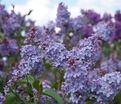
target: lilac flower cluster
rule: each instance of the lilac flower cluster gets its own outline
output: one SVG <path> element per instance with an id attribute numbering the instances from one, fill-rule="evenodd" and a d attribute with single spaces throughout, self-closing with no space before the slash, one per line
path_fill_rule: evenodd
<path id="1" fill-rule="evenodd" d="M 92 87 L 91 86 L 91 91 L 96 94 L 93 95 L 93 98 L 94 96 L 97 100 L 97 102 L 101 103 L 99 104 L 103 104 L 107 103 L 113 99 L 114 99 L 114 97 L 118 94 L 121 89 L 121 73 L 119 72 L 111 72 L 113 73 L 106 74 L 102 77 L 97 79 L 97 80 L 94 81 L 95 85 L 94 83 Z"/>
<path id="2" fill-rule="evenodd" d="M 81 10 L 81 12 L 84 18 L 86 18 L 89 22 L 90 23 L 95 24 L 99 22 L 101 18 L 100 19 L 100 14 L 97 13 L 92 10 Z"/>
<path id="3" fill-rule="evenodd" d="M 36 69 L 42 70 L 40 66 L 41 66 L 41 56 L 40 51 L 37 47 L 36 49 L 36 46 L 28 45 L 24 46 L 21 48 L 21 56 L 22 60 L 21 58 L 20 63 L 18 66 L 18 67 L 21 71 L 21 75 L 23 73 L 23 75 L 28 73 L 29 72 L 31 71 L 29 70 L 38 70 Z M 22 71 L 23 69 L 23 72 Z"/>
<path id="4" fill-rule="evenodd" d="M 90 84 L 91 84 L 89 79 L 88 78 L 88 74 L 90 70 L 93 70 L 92 67 L 96 62 L 97 61 L 99 60 L 101 56 L 101 52 L 99 43 L 100 43 L 97 37 L 88 37 L 90 38 L 80 41 L 80 42 L 79 46 L 73 50 L 72 49 L 73 54 L 71 53 L 69 60 L 67 62 L 68 65 L 67 70 L 64 77 L 65 81 L 62 87 L 62 88 L 66 93 L 70 95 L 70 98 L 74 104 L 84 104 L 84 103 L 89 96 L 88 93 L 89 95 L 90 88 Z"/>
<path id="5" fill-rule="evenodd" d="M 14 54 L 18 52 L 19 51 L 19 47 L 16 41 L 17 40 L 11 39 L 5 38 L 7 39 L 2 40 L 0 44 L 0 55 L 3 56 L 9 56 L 10 54 Z"/>
<path id="6" fill-rule="evenodd" d="M 21 59 L 18 66 L 16 66 L 18 67 L 13 69 L 15 70 L 13 70 L 11 79 L 7 82 L 7 86 L 4 87 L 4 93 L 7 94 L 9 90 L 9 86 L 10 88 L 15 82 L 19 80 L 23 77 L 25 76 L 33 70 L 34 71 L 38 70 L 39 74 L 40 73 L 43 71 L 42 64 L 42 60 L 40 54 L 40 50 L 34 46 L 30 45 L 25 45 L 27 46 L 23 46 L 21 49 Z"/>
<path id="7" fill-rule="evenodd" d="M 51 64 L 57 68 L 58 67 L 64 67 L 64 64 L 67 59 L 67 56 L 68 52 L 66 48 L 65 48 L 63 44 L 59 43 L 55 43 L 57 42 L 54 43 L 50 45 L 49 46 L 45 52 L 45 59 L 49 61 L 51 63 L 53 63 Z"/>
<path id="8" fill-rule="evenodd" d="M 0 26 L 2 26 L 2 25 L 6 20 L 8 16 L 8 12 L 5 10 L 5 6 L 0 4 Z"/>
<path id="9" fill-rule="evenodd" d="M 4 99 L 4 97 L 2 93 L 0 93 L 0 104 L 2 104 L 2 103 Z"/>
<path id="10" fill-rule="evenodd" d="M 106 73 L 111 72 L 117 71 L 121 71 L 120 68 L 121 70 L 121 65 L 120 67 L 121 61 L 115 58 L 116 57 L 112 57 L 107 60 L 103 60 L 100 65 L 100 68 L 104 70 L 105 70 Z"/>
<path id="11" fill-rule="evenodd" d="M 110 22 L 104 23 L 106 22 L 99 22 L 95 27 L 94 25 L 94 29 L 93 27 L 95 33 L 97 33 L 102 40 L 106 41 L 110 41 L 115 32 L 114 24 L 113 23 L 109 21 Z"/>
<path id="12" fill-rule="evenodd" d="M 18 31 L 22 28 L 23 25 L 24 27 L 25 19 L 24 15 L 23 17 L 19 14 L 11 13 L 9 16 L 9 17 L 5 23 L 6 24 L 3 24 L 2 28 L 5 36 L 6 34 L 7 36 L 12 35 Z"/>
<path id="13" fill-rule="evenodd" d="M 8 37 L 15 36 L 13 35 L 18 34 L 18 32 L 22 30 L 23 27 L 27 27 L 27 23 L 30 23 L 31 26 L 31 22 L 27 20 L 25 20 L 26 15 L 22 16 L 19 12 L 19 14 L 15 13 L 14 7 L 13 10 L 12 9 L 11 13 L 8 13 L 6 9 L 5 11 L 5 6 L 1 4 L 0 5 L 0 32 L 3 32 L 5 36 L 6 35 Z"/>
<path id="14" fill-rule="evenodd" d="M 69 21 L 70 17 L 70 13 L 68 12 L 67 7 L 65 7 L 63 3 L 60 3 L 57 10 L 57 20 L 56 18 L 57 25 L 58 27 L 62 27 L 67 25 Z"/>
<path id="15" fill-rule="evenodd" d="M 58 104 L 52 97 L 46 96 L 42 96 L 40 99 L 40 104 L 45 104 L 49 103 L 54 104 Z"/>

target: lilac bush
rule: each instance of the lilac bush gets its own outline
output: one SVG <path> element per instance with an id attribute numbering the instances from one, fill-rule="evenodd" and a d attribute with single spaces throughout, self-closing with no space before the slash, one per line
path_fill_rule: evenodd
<path id="1" fill-rule="evenodd" d="M 15 7 L 10 14 L 6 11 L 4 6 L 0 4 L 0 59 L 0 71 L 4 73 L 4 69 L 7 69 L 6 75 L 7 77 L 2 77 L 2 73 L 0 76 L 0 104 L 52 104 L 121 104 L 121 41 L 120 37 L 121 19 L 121 12 L 117 11 L 114 16 L 110 14 L 106 13 L 102 16 L 98 13 L 92 10 L 81 10 L 81 14 L 73 19 L 70 13 L 64 3 L 59 3 L 57 10 L 57 14 L 56 21 L 51 21 L 47 24 L 40 27 L 39 26 L 35 26 L 33 21 L 29 20 L 25 20 L 27 15 L 15 14 Z M 24 31 L 25 37 L 21 36 Z M 14 60 L 11 64 L 11 60 Z M 29 26 L 26 25 L 29 23 Z"/>

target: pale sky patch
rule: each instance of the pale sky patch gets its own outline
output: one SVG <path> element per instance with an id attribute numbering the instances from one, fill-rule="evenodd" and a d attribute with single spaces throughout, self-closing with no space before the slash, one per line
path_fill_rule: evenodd
<path id="1" fill-rule="evenodd" d="M 25 0 L 27 1 L 23 4 L 19 4 L 15 5 L 15 8 L 16 12 L 21 12 L 23 14 L 29 13 L 27 12 L 32 9 L 33 11 L 31 15 L 28 17 L 31 18 L 31 19 L 36 21 L 38 25 L 42 25 L 47 23 L 47 22 L 51 20 L 55 20 L 57 12 L 57 6 L 59 2 L 61 2 L 61 0 L 54 1 L 56 0 Z M 80 15 L 80 10 L 83 9 L 93 9 L 97 12 L 101 13 L 101 14 L 105 13 L 103 12 L 114 13 L 116 10 L 121 9 L 121 0 L 75 0 L 75 2 L 72 0 L 62 0 L 63 1 L 65 1 L 65 5 L 67 5 L 72 17 L 77 17 L 75 16 Z M 10 11 L 10 6 L 9 9 Z"/>

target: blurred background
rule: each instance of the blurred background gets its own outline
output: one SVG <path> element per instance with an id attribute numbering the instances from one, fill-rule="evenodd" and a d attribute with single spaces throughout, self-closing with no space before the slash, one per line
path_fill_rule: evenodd
<path id="1" fill-rule="evenodd" d="M 80 14 L 80 9 L 93 9 L 97 12 L 104 13 L 104 12 L 108 12 L 113 14 L 116 10 L 120 10 L 121 8 L 121 0 L 1 0 L 1 1 L 5 6 L 6 4 L 6 8 L 10 11 L 12 8 L 11 4 L 15 5 L 15 11 L 17 12 L 21 12 L 22 14 L 26 14 L 29 10 L 33 10 L 33 13 L 27 18 L 31 18 L 37 22 L 37 24 L 42 25 L 46 23 L 50 20 L 54 20 L 54 19 L 56 16 L 56 11 L 58 3 L 63 2 L 64 2 L 66 6 L 67 5 L 70 12 L 71 12 L 71 16 L 74 17 Z"/>

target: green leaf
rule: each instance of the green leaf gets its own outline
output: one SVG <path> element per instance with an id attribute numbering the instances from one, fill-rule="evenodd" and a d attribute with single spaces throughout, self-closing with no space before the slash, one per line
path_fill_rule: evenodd
<path id="1" fill-rule="evenodd" d="M 62 99 L 53 89 L 48 89 L 50 90 L 45 90 L 47 91 L 43 92 L 43 94 L 51 97 L 55 99 L 58 103 L 59 104 L 64 104 L 63 100 Z"/>
<path id="2" fill-rule="evenodd" d="M 42 85 L 41 81 L 40 81 L 36 79 L 35 80 L 33 84 L 33 87 L 37 89 L 41 95 L 42 92 Z"/>
<path id="3" fill-rule="evenodd" d="M 121 92 L 119 92 L 115 97 L 113 101 L 114 102 L 109 104 L 121 104 Z"/>
<path id="4" fill-rule="evenodd" d="M 19 83 L 16 84 L 20 85 L 30 83 L 28 84 L 33 84 L 34 82 L 34 77 L 30 75 L 27 75 L 25 78 L 17 82 Z"/>
<path id="5" fill-rule="evenodd" d="M 50 69 L 52 67 L 51 64 L 47 63 L 44 64 L 44 65 L 46 69 Z"/>
<path id="6" fill-rule="evenodd" d="M 36 79 L 35 80 L 33 84 L 34 88 L 39 89 L 40 85 L 40 81 Z"/>
<path id="7" fill-rule="evenodd" d="M 87 99 L 89 100 L 86 101 L 86 104 L 94 104 L 96 102 L 92 100 Z"/>
<path id="8" fill-rule="evenodd" d="M 0 31 L 0 39 L 2 39 L 3 41 L 4 37 L 3 32 L 2 34 Z"/>
<path id="9" fill-rule="evenodd" d="M 110 44 L 104 44 L 103 51 L 103 53 L 105 57 L 109 57 L 111 53 L 111 49 L 109 45 Z"/>
<path id="10" fill-rule="evenodd" d="M 27 77 L 28 83 L 33 84 L 34 82 L 34 77 L 30 75 L 27 75 Z"/>
<path id="11" fill-rule="evenodd" d="M 3 90 L 4 84 L 3 83 L 3 79 L 0 79 L 0 92 L 4 91 Z"/>
<path id="12" fill-rule="evenodd" d="M 5 101 L 4 104 L 13 104 L 15 101 L 17 97 L 12 93 L 9 93 L 7 96 Z"/>
<path id="13" fill-rule="evenodd" d="M 23 79 L 19 81 L 18 80 L 17 85 L 19 85 L 26 84 L 27 82 L 27 80 L 25 79 Z"/>

